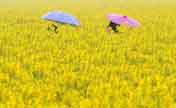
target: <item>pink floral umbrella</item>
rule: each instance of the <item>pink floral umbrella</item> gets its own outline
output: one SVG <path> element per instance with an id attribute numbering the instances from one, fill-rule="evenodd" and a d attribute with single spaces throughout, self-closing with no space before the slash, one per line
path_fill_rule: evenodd
<path id="1" fill-rule="evenodd" d="M 109 20 L 116 24 L 124 25 L 132 27 L 139 27 L 140 25 L 140 23 L 138 21 L 131 18 L 127 16 L 125 16 L 118 14 L 110 14 L 107 16 L 108 20 Z"/>

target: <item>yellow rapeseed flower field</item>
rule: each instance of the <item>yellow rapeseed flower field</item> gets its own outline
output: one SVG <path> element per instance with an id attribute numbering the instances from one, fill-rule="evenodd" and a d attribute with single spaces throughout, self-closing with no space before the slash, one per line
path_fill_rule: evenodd
<path id="1" fill-rule="evenodd" d="M 85 1 L 81 0 L 30 0 L 26 1 L 22 0 L 1 0 L 0 3 L 0 87 L 0 108 L 176 108 L 176 19 L 176 4 L 175 0 L 89 0 Z M 68 25 L 62 25 L 58 24 L 58 34 L 46 29 L 52 22 L 42 20 L 41 16 L 49 11 L 53 10 L 64 11 L 72 14 L 80 20 L 81 26 L 76 28 Z M 105 29 L 109 23 L 105 16 L 109 13 L 118 13 L 130 16 L 138 20 L 142 26 L 136 29 L 130 29 L 122 26 L 119 30 L 123 33 L 107 33 Z"/>

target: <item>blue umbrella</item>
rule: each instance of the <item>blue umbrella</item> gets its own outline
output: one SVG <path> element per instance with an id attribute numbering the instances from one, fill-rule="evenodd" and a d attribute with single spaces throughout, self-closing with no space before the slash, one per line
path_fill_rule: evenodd
<path id="1" fill-rule="evenodd" d="M 79 26 L 80 24 L 78 20 L 73 16 L 66 13 L 60 12 L 50 12 L 46 14 L 47 15 L 42 16 L 42 20 L 43 19 L 51 21 L 58 22 L 56 23 L 68 24 L 76 26 Z"/>

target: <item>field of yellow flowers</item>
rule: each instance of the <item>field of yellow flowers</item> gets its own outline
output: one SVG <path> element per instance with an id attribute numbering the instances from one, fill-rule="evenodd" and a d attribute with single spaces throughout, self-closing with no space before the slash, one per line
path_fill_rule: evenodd
<path id="1" fill-rule="evenodd" d="M 88 1 L 74 0 L 69 1 L 65 0 L 37 1 L 33 0 L 29 1 L 16 0 L 12 1 L 9 0 L 5 1 L 0 1 L 0 63 L 0 108 L 176 108 L 176 20 L 176 16 L 174 0 L 168 0 L 168 2 L 163 0 L 150 3 L 151 2 L 142 0 L 136 2 L 132 2 L 138 0 L 106 0 L 92 0 Z M 45 13 L 54 10 L 60 10 L 71 13 L 77 17 L 81 22 L 81 27 L 76 28 L 66 25 L 59 25 L 59 30 L 58 34 L 47 30 L 48 25 L 52 22 L 43 21 L 40 17 Z M 125 14 L 130 16 L 140 21 L 142 26 L 138 29 L 130 30 L 124 27 L 120 28 L 121 33 L 117 34 L 106 33 L 105 29 L 108 23 L 106 19 L 106 15 L 111 12 Z"/>

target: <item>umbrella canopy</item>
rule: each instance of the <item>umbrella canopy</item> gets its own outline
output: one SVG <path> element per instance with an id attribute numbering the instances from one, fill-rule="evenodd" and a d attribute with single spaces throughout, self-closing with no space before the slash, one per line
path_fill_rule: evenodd
<path id="1" fill-rule="evenodd" d="M 59 23 L 68 24 L 76 26 L 79 26 L 80 24 L 78 20 L 73 16 L 66 13 L 60 12 L 50 12 L 48 13 L 43 16 L 42 15 L 42 19 L 43 19 L 56 22 Z"/>
<path id="2" fill-rule="evenodd" d="M 139 27 L 140 25 L 140 23 L 138 21 L 131 18 L 127 16 L 125 16 L 118 14 L 110 14 L 107 16 L 108 20 L 112 21 L 113 23 L 120 24 L 133 27 Z"/>

